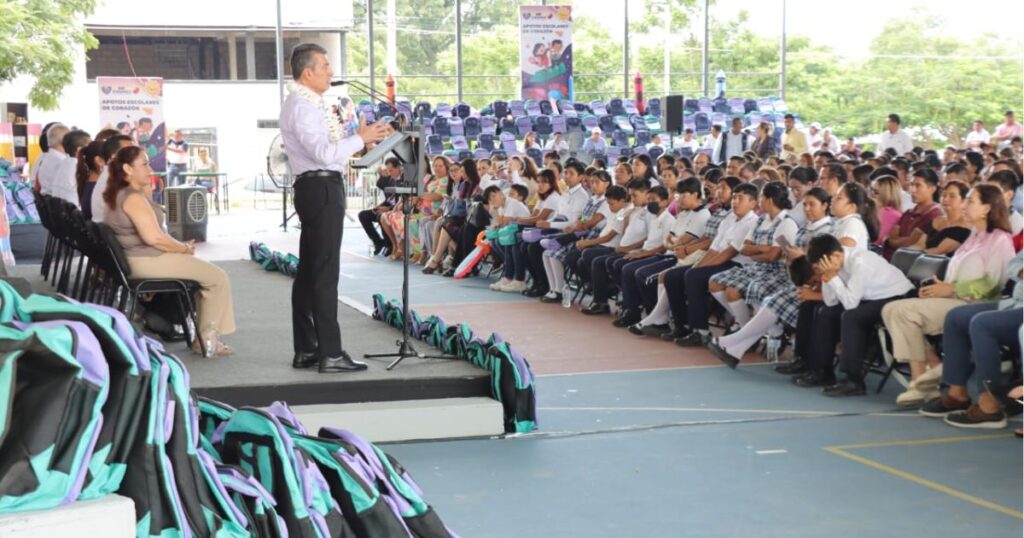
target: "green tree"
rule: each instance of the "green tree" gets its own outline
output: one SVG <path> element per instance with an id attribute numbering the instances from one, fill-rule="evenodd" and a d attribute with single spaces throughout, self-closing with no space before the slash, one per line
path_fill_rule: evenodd
<path id="1" fill-rule="evenodd" d="M 0 2 L 0 83 L 9 81 L 21 75 L 33 77 L 36 81 L 29 93 L 29 99 L 33 106 L 48 110 L 55 108 L 63 89 L 72 82 L 75 63 L 79 54 L 96 47 L 98 42 L 84 27 L 82 20 L 95 9 L 96 0 L 33 0 L 15 1 L 5 0 Z"/>

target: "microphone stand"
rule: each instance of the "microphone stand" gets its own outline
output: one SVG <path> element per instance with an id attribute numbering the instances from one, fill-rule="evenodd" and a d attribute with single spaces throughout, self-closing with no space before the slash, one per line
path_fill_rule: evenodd
<path id="1" fill-rule="evenodd" d="M 393 187 L 393 192 L 401 197 L 402 201 L 404 230 L 403 243 L 403 276 L 402 299 L 403 318 L 402 339 L 395 342 L 399 347 L 397 353 L 364 354 L 364 358 L 396 358 L 386 368 L 389 372 L 406 358 L 413 357 L 423 359 L 454 359 L 459 358 L 448 355 L 429 355 L 416 351 L 410 343 L 411 321 L 409 310 L 409 215 L 412 210 L 410 200 L 411 196 L 416 192 L 416 188 L 402 187 Z"/>

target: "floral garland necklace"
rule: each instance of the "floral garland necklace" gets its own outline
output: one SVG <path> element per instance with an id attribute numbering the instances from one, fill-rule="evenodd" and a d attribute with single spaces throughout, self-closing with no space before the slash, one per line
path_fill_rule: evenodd
<path id="1" fill-rule="evenodd" d="M 330 107 L 325 106 L 323 98 L 305 85 L 289 82 L 288 87 L 290 93 L 296 93 L 323 113 L 324 119 L 324 125 L 328 133 L 329 138 L 332 142 L 336 142 L 342 139 L 344 134 L 343 126 L 339 120 L 338 116 L 332 111 Z"/>

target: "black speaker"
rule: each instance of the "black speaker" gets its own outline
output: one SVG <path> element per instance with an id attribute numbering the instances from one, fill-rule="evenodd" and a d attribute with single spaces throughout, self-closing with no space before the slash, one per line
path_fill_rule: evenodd
<path id="1" fill-rule="evenodd" d="M 667 132 L 674 133 L 682 133 L 683 128 L 684 100 L 682 95 L 668 95 L 664 101 L 664 111 L 666 122 L 665 128 Z"/>

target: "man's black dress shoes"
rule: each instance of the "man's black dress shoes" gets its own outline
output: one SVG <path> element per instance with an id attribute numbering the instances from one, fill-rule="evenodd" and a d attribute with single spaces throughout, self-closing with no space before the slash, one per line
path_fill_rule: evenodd
<path id="1" fill-rule="evenodd" d="M 353 360 L 344 350 L 339 357 L 324 357 L 320 359 L 318 369 L 319 373 L 329 373 L 352 372 L 364 370 L 368 368 L 367 364 L 363 362 Z"/>
<path id="2" fill-rule="evenodd" d="M 310 353 L 296 352 L 293 359 L 293 368 L 300 369 L 309 368 L 318 365 L 320 358 L 319 354 L 315 352 Z"/>

